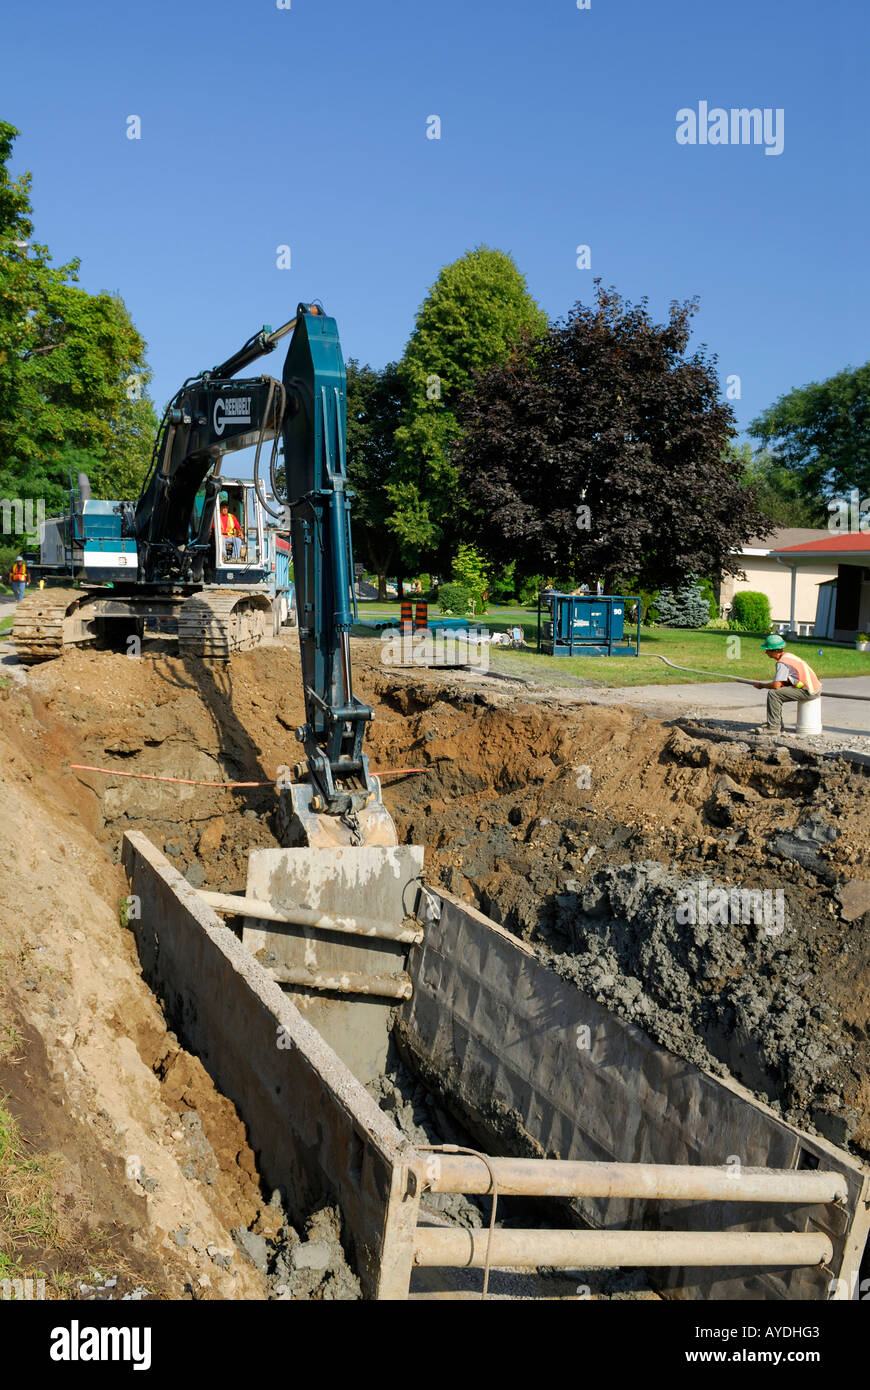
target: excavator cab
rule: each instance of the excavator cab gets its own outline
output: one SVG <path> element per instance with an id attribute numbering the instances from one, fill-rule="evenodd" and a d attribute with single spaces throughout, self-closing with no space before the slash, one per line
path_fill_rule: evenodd
<path id="1" fill-rule="evenodd" d="M 239 482 L 227 482 L 221 492 L 218 515 L 214 536 L 216 577 L 219 583 L 222 578 L 235 583 L 241 576 L 247 579 L 250 569 L 264 569 L 264 543 L 262 515 L 252 486 Z"/>
<path id="2" fill-rule="evenodd" d="M 244 480 L 226 480 L 222 487 L 209 537 L 209 553 L 204 567 L 203 578 L 207 584 L 257 584 L 266 582 L 270 569 L 268 538 L 265 530 L 263 512 L 252 483 Z M 197 534 L 207 491 L 204 486 L 199 490 L 191 523 L 191 540 Z"/>

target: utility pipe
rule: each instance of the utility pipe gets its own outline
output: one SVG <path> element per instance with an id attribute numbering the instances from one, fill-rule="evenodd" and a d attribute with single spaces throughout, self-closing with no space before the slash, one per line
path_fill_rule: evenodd
<path id="1" fill-rule="evenodd" d="M 267 902 L 243 896 L 203 890 L 199 890 L 199 894 L 213 909 L 225 913 L 313 928 L 339 933 L 386 939 L 408 944 L 420 944 L 424 938 L 422 928 L 409 928 L 373 919 L 341 916 L 295 907 L 280 910 Z"/>
<path id="2" fill-rule="evenodd" d="M 755 1169 L 737 1170 L 714 1166 L 613 1163 L 488 1157 L 487 1162 L 472 1156 L 439 1153 L 435 1161 L 427 1160 L 427 1185 L 435 1193 L 484 1194 L 491 1191 L 491 1172 L 496 1179 L 499 1195 L 529 1195 L 600 1198 L 632 1198 L 815 1204 L 846 1201 L 848 1192 L 845 1176 L 834 1172 Z"/>
<path id="3" fill-rule="evenodd" d="M 674 1232 L 638 1231 L 518 1230 L 500 1228 L 491 1235 L 491 1264 L 495 1267 L 536 1268 L 542 1266 L 579 1269 L 624 1267 L 823 1266 L 833 1259 L 833 1246 L 827 1236 L 814 1233 Z M 414 1265 L 442 1267 L 482 1267 L 487 1259 L 488 1231 L 480 1229 L 418 1227 L 414 1235 Z"/>
<path id="4" fill-rule="evenodd" d="M 764 686 L 765 682 L 757 682 L 749 678 L 744 678 L 721 673 L 678 665 L 658 653 L 652 653 L 655 657 L 674 669 L 691 673 L 712 676 L 717 679 L 752 685 L 760 684 Z M 870 696 L 833 692 L 823 688 L 821 694 L 826 699 L 843 699 L 870 702 Z"/>
<path id="5" fill-rule="evenodd" d="M 374 995 L 402 1000 L 410 998 L 413 992 L 412 982 L 406 974 L 386 975 L 374 975 L 341 971 L 332 973 L 317 971 L 304 966 L 265 967 L 270 977 L 278 983 L 302 986 L 316 990 L 331 991 L 346 994 Z"/>

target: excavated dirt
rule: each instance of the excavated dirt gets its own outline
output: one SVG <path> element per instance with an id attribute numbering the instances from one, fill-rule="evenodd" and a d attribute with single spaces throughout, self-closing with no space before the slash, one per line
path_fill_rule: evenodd
<path id="1" fill-rule="evenodd" d="M 385 797 L 403 840 L 426 844 L 429 876 L 535 945 L 547 963 L 680 1055 L 741 1080 L 796 1122 L 870 1157 L 870 842 L 870 778 L 862 767 L 782 747 L 724 740 L 709 731 L 668 726 L 626 707 L 585 706 L 505 680 L 379 669 L 377 642 L 354 643 L 357 693 L 377 707 L 367 746 L 375 772 L 424 767 L 425 773 L 386 779 Z M 25 684 L 0 690 L 0 801 L 6 840 L 0 902 L 2 1022 L 22 1034 L 21 1050 L 1 1063 L 0 1085 L 36 1150 L 57 1156 L 68 1270 L 92 1268 L 96 1241 L 137 1284 L 168 1297 L 353 1297 L 335 1258 L 294 1283 L 290 1253 L 301 1239 L 260 1184 L 239 1116 L 170 1033 L 139 973 L 133 942 L 118 913 L 126 888 L 117 860 L 124 830 L 142 829 L 194 884 L 232 891 L 244 888 L 249 849 L 274 843 L 274 780 L 278 767 L 298 757 L 293 731 L 303 717 L 298 657 L 292 639 L 212 667 L 178 660 L 169 641 L 139 658 L 83 651 L 30 670 Z M 716 888 L 768 890 L 777 909 L 767 922 L 715 916 Z M 179 779 L 262 782 L 267 785 L 229 790 L 123 776 L 143 772 Z M 315 1265 L 329 1241 L 314 1227 Z M 72 763 L 93 764 L 109 774 L 72 770 Z M 686 921 L 686 902 L 708 906 Z M 254 1263 L 241 1232 L 253 1237 Z"/>
<path id="2" fill-rule="evenodd" d="M 0 1269 L 46 1276 L 47 1296 L 195 1298 L 342 1298 L 359 1296 L 336 1239 L 317 1238 L 313 1254 L 281 1208 L 281 1195 L 263 1192 L 245 1130 L 233 1105 L 217 1091 L 198 1059 L 180 1047 L 141 976 L 132 935 L 123 925 L 127 884 L 117 862 L 123 828 L 140 825 L 162 847 L 170 836 L 175 863 L 219 885 L 241 886 L 249 847 L 273 842 L 268 823 L 273 793 L 235 793 L 69 771 L 71 761 L 185 777 L 247 780 L 256 755 L 233 711 L 233 683 L 204 670 L 190 676 L 177 661 L 164 666 L 104 653 L 69 654 L 31 672 L 26 685 L 0 688 L 0 815 L 4 829 L 3 873 L 0 877 L 0 1101 L 17 1123 L 28 1162 L 38 1169 L 52 1209 L 51 1227 L 29 1243 L 0 1221 Z M 19 1173 L 2 1171 L 5 1201 L 15 1201 Z M 34 1182 L 32 1167 L 20 1173 L 21 1188 Z"/>
<path id="3" fill-rule="evenodd" d="M 430 873 L 451 891 L 537 946 L 541 959 L 688 1061 L 734 1076 L 797 1123 L 867 1156 L 870 1151 L 870 984 L 870 775 L 846 761 L 695 735 L 620 707 L 558 712 L 548 705 L 502 707 L 445 698 L 430 685 L 410 682 L 386 696 L 405 716 L 404 731 L 384 719 L 373 734 L 380 761 L 432 764 L 432 771 L 394 787 L 388 797 L 402 837 L 427 843 Z M 742 890 L 758 890 L 762 901 L 745 904 Z"/>

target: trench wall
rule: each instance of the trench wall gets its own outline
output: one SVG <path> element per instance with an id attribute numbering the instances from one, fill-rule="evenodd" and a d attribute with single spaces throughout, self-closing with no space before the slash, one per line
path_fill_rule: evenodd
<path id="1" fill-rule="evenodd" d="M 185 1046 L 199 1056 L 221 1090 L 237 1105 L 266 1184 L 283 1191 L 290 1214 L 303 1217 L 325 1199 L 340 1204 L 347 1249 L 368 1298 L 405 1298 L 408 1287 L 413 1233 L 420 1199 L 408 1163 L 413 1151 L 340 1059 L 227 927 L 143 834 L 129 831 L 123 841 L 123 861 L 139 913 L 131 918 L 145 978 L 162 1003 L 167 1020 Z"/>
<path id="2" fill-rule="evenodd" d="M 826 1141 L 791 1128 L 737 1084 L 713 1077 L 658 1046 L 637 1027 L 619 1019 L 538 961 L 531 949 L 469 906 L 439 890 L 440 920 L 427 923 L 424 945 L 412 951 L 408 967 L 415 993 L 398 1014 L 394 1036 L 410 1064 L 491 1154 L 578 1160 L 717 1165 L 786 1169 L 816 1167 L 845 1174 L 849 1190 L 847 1207 L 760 1204 L 582 1200 L 574 1204 L 577 1218 L 597 1229 L 686 1229 L 825 1232 L 836 1251 L 832 1268 L 752 1271 L 715 1269 L 649 1271 L 663 1292 L 685 1299 L 826 1299 L 836 1278 L 841 1296 L 857 1272 L 868 1229 L 870 1186 L 864 1166 Z"/>

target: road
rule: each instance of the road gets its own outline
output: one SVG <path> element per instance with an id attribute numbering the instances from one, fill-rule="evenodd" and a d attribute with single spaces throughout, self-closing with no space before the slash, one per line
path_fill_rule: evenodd
<path id="1" fill-rule="evenodd" d="M 678 717 L 720 721 L 741 726 L 748 732 L 765 720 L 765 693 L 750 686 L 724 681 L 707 683 L 644 686 L 585 690 L 583 698 L 591 703 L 639 706 L 647 713 L 666 718 Z M 822 716 L 825 735 L 853 740 L 857 735 L 864 743 L 870 735 L 870 677 L 830 679 L 823 684 Z M 797 706 L 785 706 L 785 728 L 795 725 Z M 867 703 L 832 698 L 837 691 L 866 697 Z"/>

